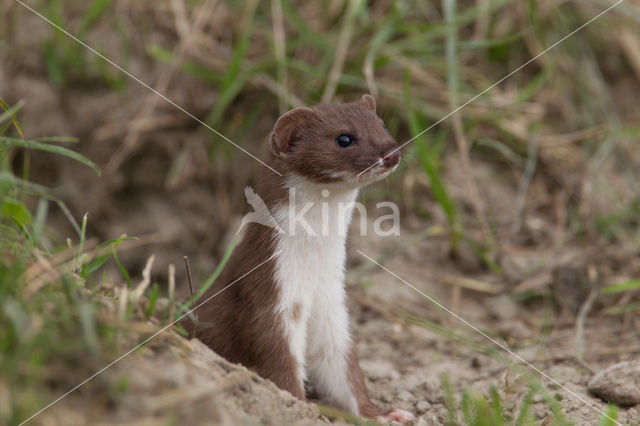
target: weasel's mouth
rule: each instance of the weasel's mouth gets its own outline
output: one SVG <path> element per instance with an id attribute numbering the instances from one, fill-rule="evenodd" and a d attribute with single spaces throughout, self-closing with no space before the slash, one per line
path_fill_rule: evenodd
<path id="1" fill-rule="evenodd" d="M 392 165 L 387 164 L 389 163 L 385 163 L 384 159 L 381 158 L 376 162 L 374 167 L 371 167 L 370 172 L 375 175 L 380 176 L 384 175 L 385 176 L 394 171 L 398 164 Z"/>
<path id="2" fill-rule="evenodd" d="M 391 173 L 397 168 L 399 163 L 396 163 L 392 165 L 386 163 L 385 164 L 383 160 L 380 160 L 376 165 L 376 166 L 371 169 L 371 171 L 381 177 L 385 177 Z"/>
<path id="3" fill-rule="evenodd" d="M 361 170 L 358 174 L 359 178 L 372 182 L 386 177 L 398 167 L 400 159 L 400 154 L 398 152 L 390 158 L 388 158 L 389 155 L 383 157 L 373 158 L 365 163 L 364 161 L 360 164 Z"/>
<path id="4" fill-rule="evenodd" d="M 371 167 L 371 173 L 378 175 L 386 175 L 392 172 L 396 169 L 399 164 L 400 160 L 400 155 L 399 151 L 395 151 L 397 152 L 392 152 L 378 159 L 373 167 Z"/>
<path id="5" fill-rule="evenodd" d="M 375 175 L 387 173 L 393 171 L 398 166 L 401 157 L 400 150 L 396 149 L 389 152 L 386 155 L 373 157 L 361 158 L 356 161 L 356 167 L 363 168 L 359 174 L 359 175 L 364 174 Z"/>

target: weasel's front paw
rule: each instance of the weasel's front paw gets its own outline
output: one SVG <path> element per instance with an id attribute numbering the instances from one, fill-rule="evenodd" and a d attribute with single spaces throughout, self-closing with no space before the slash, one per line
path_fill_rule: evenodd
<path id="1" fill-rule="evenodd" d="M 411 413 L 407 411 L 400 409 L 393 409 L 385 414 L 377 417 L 376 421 L 380 423 L 384 423 L 388 424 L 393 421 L 401 423 L 406 424 L 414 420 L 415 416 Z"/>

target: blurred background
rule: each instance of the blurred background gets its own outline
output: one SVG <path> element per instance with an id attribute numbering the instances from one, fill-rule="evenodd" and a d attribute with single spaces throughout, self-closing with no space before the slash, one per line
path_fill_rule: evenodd
<path id="1" fill-rule="evenodd" d="M 28 3 L 37 11 L 256 156 L 261 156 L 263 143 L 280 113 L 296 106 L 357 99 L 365 92 L 378 98 L 379 113 L 400 143 L 413 137 L 611 5 L 600 1 L 561 2 L 547 1 L 451 2 L 450 9 L 432 2 L 324 2 L 128 1 L 101 0 L 87 3 L 54 1 Z M 402 205 L 404 225 L 418 228 L 438 223 L 496 253 L 512 242 L 550 246 L 564 237 L 613 242 L 620 246 L 637 244 L 637 233 L 631 227 L 638 205 L 638 100 L 640 71 L 639 4 L 628 0 L 427 132 L 406 147 L 402 169 L 386 182 L 367 188 L 364 198 L 390 199 Z M 188 254 L 203 273 L 221 256 L 240 216 L 247 211 L 242 188 L 254 183 L 261 166 L 251 158 L 18 3 L 3 0 L 1 92 L 9 106 L 25 101 L 20 116 L 27 137 L 74 136 L 80 143 L 71 147 L 99 164 L 102 176 L 85 166 L 49 155 L 33 155 L 29 172 L 33 180 L 54 188 L 77 222 L 88 211 L 88 235 L 104 241 L 125 234 L 138 236 L 145 247 L 128 253 L 124 264 L 140 270 L 151 251 L 158 253 L 160 263 L 179 263 Z M 60 237 L 72 236 L 71 223 L 54 207 L 50 213 Z"/>
<path id="2" fill-rule="evenodd" d="M 531 0 L 355 1 L 99 0 L 80 2 L 31 0 L 24 3 L 254 155 L 261 157 L 265 139 L 280 113 L 297 106 L 357 100 L 366 92 L 377 98 L 378 112 L 399 143 L 419 136 L 404 149 L 401 167 L 392 176 L 361 191 L 361 200 L 371 207 L 380 201 L 394 201 L 401 207 L 401 234 L 398 238 L 352 237 L 348 280 L 360 303 L 353 308 L 359 325 L 376 312 L 416 324 L 418 317 L 456 328 L 442 313 L 387 288 L 398 287 L 354 251 L 360 248 L 412 282 L 423 281 L 447 307 L 484 323 L 505 339 L 538 336 L 547 328 L 528 319 L 550 315 L 572 335 L 582 312 L 604 316 L 598 324 L 613 324 L 593 333 L 596 348 L 614 345 L 603 336 L 626 332 L 628 349 L 589 360 L 597 365 L 634 357 L 640 352 L 638 331 L 640 250 L 640 0 L 626 0 L 543 55 L 544 51 L 615 3 L 602 0 Z M 95 161 L 102 173 L 65 157 L 13 149 L 7 164 L 15 174 L 50 188 L 61 203 L 49 203 L 41 246 L 53 251 L 68 239 L 78 240 L 83 214 L 89 213 L 85 237 L 94 244 L 127 235 L 139 238 L 121 243 L 118 257 L 105 263 L 108 280 L 123 281 L 122 267 L 138 277 L 151 253 L 156 255 L 153 277 L 166 292 L 169 263 L 176 266 L 177 293 L 188 296 L 182 259 L 188 255 L 197 281 L 209 275 L 223 256 L 247 207 L 243 188 L 256 183 L 262 166 L 219 136 L 14 0 L 2 0 L 0 7 L 0 98 L 10 106 L 24 103 L 17 116 L 25 137 L 72 136 L 78 143 L 56 142 Z M 379 302 L 383 300 L 405 301 L 403 314 Z M 584 356 L 584 337 L 578 332 L 577 352 Z M 528 65 L 505 80 L 501 79 L 531 60 Z M 441 121 L 449 112 L 464 105 L 463 109 Z M 495 87 L 465 105 L 499 80 Z"/>

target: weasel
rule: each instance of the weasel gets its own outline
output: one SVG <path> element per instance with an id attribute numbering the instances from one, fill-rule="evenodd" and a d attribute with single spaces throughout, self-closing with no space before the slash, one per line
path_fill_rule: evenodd
<path id="1" fill-rule="evenodd" d="M 344 271 L 346 256 L 346 232 L 359 188 L 389 175 L 401 161 L 397 144 L 376 114 L 376 103 L 374 97 L 365 94 L 360 101 L 296 108 L 284 114 L 278 119 L 270 136 L 266 163 L 283 176 L 265 168 L 256 191 L 268 209 L 273 223 L 263 220 L 252 220 L 220 276 L 198 302 L 197 306 L 232 282 L 236 282 L 197 309 L 198 324 L 186 324 L 187 330 L 229 361 L 242 364 L 300 399 L 305 401 L 305 385 L 326 402 L 356 415 L 382 420 L 407 422 L 414 418 L 409 412 L 396 409 L 385 413 L 370 401 L 351 336 L 345 298 Z M 256 195 L 248 190 L 247 197 Z"/>

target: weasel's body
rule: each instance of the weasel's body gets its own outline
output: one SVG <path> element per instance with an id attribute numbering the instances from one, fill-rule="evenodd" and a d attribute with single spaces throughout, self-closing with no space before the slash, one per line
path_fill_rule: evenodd
<path id="1" fill-rule="evenodd" d="M 359 187 L 384 177 L 394 170 L 399 161 L 396 145 L 375 113 L 375 100 L 366 94 L 360 102 L 295 109 L 283 115 L 278 121 L 271 136 L 268 164 L 283 175 L 282 177 L 265 168 L 257 193 L 261 197 L 278 226 L 272 227 L 249 222 L 246 232 L 217 281 L 197 303 L 221 292 L 197 309 L 198 321 L 194 335 L 231 362 L 241 363 L 301 399 L 305 399 L 305 384 L 311 386 L 324 401 L 358 415 L 373 417 L 383 414 L 369 399 L 352 341 L 345 299 L 344 270 L 346 255 L 346 233 Z M 409 413 L 393 410 L 389 418 L 408 421 Z M 303 220 L 298 220 L 296 214 L 304 213 Z"/>

